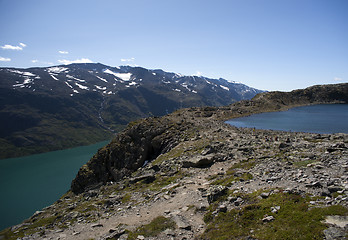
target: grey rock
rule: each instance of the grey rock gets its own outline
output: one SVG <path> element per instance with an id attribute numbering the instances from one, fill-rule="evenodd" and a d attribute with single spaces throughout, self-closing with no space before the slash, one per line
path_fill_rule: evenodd
<path id="1" fill-rule="evenodd" d="M 271 207 L 271 212 L 273 213 L 277 213 L 280 209 L 282 207 L 278 206 L 274 206 L 276 207 Z"/>
<path id="2" fill-rule="evenodd" d="M 228 201 L 232 203 L 236 201 L 237 199 L 237 197 L 233 196 L 229 196 L 227 199 Z"/>
<path id="3" fill-rule="evenodd" d="M 311 188 L 321 188 L 322 186 L 320 182 L 316 181 L 312 183 L 306 185 L 306 187 Z"/>
<path id="4" fill-rule="evenodd" d="M 330 193 L 334 193 L 342 190 L 343 188 L 339 186 L 331 185 L 333 186 L 329 186 L 328 189 L 328 190 Z"/>
<path id="5" fill-rule="evenodd" d="M 153 182 L 156 178 L 155 175 L 150 173 L 151 174 L 148 174 L 137 177 L 129 179 L 130 184 L 131 183 L 135 183 L 141 181 L 145 181 L 143 182 L 149 183 Z"/>
<path id="6" fill-rule="evenodd" d="M 279 149 L 282 149 L 290 147 L 291 145 L 287 143 L 282 142 L 282 143 L 279 144 Z"/>
<path id="7" fill-rule="evenodd" d="M 92 224 L 91 227 L 94 228 L 99 227 L 103 227 L 103 224 L 97 223 L 96 224 Z"/>
<path id="8" fill-rule="evenodd" d="M 187 230 L 191 230 L 191 228 L 192 228 L 190 224 L 189 224 L 185 221 L 183 219 L 182 220 L 180 216 L 176 215 L 172 217 L 174 221 L 175 221 L 178 228 L 180 229 Z"/>
<path id="9" fill-rule="evenodd" d="M 212 154 L 204 156 L 202 156 L 200 155 L 183 160 L 182 165 L 185 168 L 193 167 L 196 168 L 201 168 L 210 167 L 214 162 L 214 155 Z"/>
<path id="10" fill-rule="evenodd" d="M 210 188 L 207 191 L 206 195 L 209 203 L 211 203 L 215 201 L 221 196 L 225 195 L 227 191 L 227 187 L 223 186 L 214 186 Z"/>
<path id="11" fill-rule="evenodd" d="M 334 227 L 329 227 L 329 228 L 324 230 L 324 233 L 326 240 L 341 240 L 346 239 L 345 236 L 346 234 L 344 230 L 340 228 Z"/>
<path id="12" fill-rule="evenodd" d="M 227 208 L 226 205 L 222 205 L 224 204 L 220 205 L 219 205 L 217 209 L 218 212 L 227 212 Z"/>
<path id="13" fill-rule="evenodd" d="M 126 230 L 122 228 L 118 228 L 116 229 L 109 229 L 109 234 L 102 238 L 101 240 L 105 240 L 118 239 L 123 235 L 124 235 L 126 231 L 124 231 Z"/>
<path id="14" fill-rule="evenodd" d="M 267 216 L 263 218 L 262 221 L 265 222 L 269 222 L 274 220 L 275 218 L 272 216 Z"/>
<path id="15" fill-rule="evenodd" d="M 172 229 L 166 229 L 163 233 L 167 235 L 168 236 L 173 236 L 173 238 L 176 234 L 175 233 Z"/>
<path id="16" fill-rule="evenodd" d="M 261 198 L 265 199 L 269 197 L 270 193 L 268 192 L 262 192 L 260 195 Z"/>
<path id="17" fill-rule="evenodd" d="M 240 197 L 238 197 L 234 203 L 235 206 L 239 206 L 242 205 L 243 201 L 244 200 Z"/>

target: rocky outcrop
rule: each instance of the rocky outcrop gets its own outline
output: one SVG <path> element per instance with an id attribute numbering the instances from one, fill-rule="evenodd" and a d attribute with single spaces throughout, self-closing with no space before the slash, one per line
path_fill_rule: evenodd
<path id="1" fill-rule="evenodd" d="M 181 131 L 188 127 L 183 124 L 174 122 L 167 118 L 148 118 L 137 123 L 135 122 L 129 124 L 127 129 L 115 137 L 110 144 L 99 150 L 88 163 L 81 168 L 76 177 L 72 182 L 71 189 L 74 193 L 79 193 L 100 186 L 109 182 L 114 182 L 119 180 L 126 176 L 130 176 L 132 172 L 136 170 L 154 159 L 159 155 L 168 151 L 176 145 Z"/>

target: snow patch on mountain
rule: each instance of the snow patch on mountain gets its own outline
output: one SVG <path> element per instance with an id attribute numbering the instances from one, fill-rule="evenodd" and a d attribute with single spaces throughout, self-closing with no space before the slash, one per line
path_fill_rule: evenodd
<path id="1" fill-rule="evenodd" d="M 73 87 L 67 82 L 64 83 L 70 88 L 73 89 Z"/>
<path id="2" fill-rule="evenodd" d="M 110 70 L 111 69 L 107 69 L 102 72 L 113 75 L 118 78 L 124 81 L 129 81 L 132 75 L 131 73 L 116 73 Z"/>
<path id="3" fill-rule="evenodd" d="M 79 87 L 81 89 L 85 90 L 89 90 L 89 88 L 80 84 L 75 82 L 75 85 Z"/>
<path id="4" fill-rule="evenodd" d="M 31 77 L 35 77 L 38 76 L 30 72 L 21 72 L 23 71 L 9 69 L 8 71 L 14 73 L 24 76 Z"/>
<path id="5" fill-rule="evenodd" d="M 107 82 L 105 83 L 109 82 L 105 79 L 101 77 L 97 76 L 96 77 L 102 81 Z"/>
<path id="6" fill-rule="evenodd" d="M 67 74 L 66 77 L 80 82 L 87 82 L 85 80 L 79 79 L 73 76 Z"/>
<path id="7" fill-rule="evenodd" d="M 102 90 L 106 90 L 107 88 L 106 87 L 102 87 L 97 85 L 94 85 L 97 89 Z"/>
<path id="8" fill-rule="evenodd" d="M 49 74 L 54 80 L 59 81 L 59 79 L 52 74 Z"/>
<path id="9" fill-rule="evenodd" d="M 227 87 L 222 85 L 220 85 L 221 88 L 225 90 L 229 91 L 231 90 Z"/>
<path id="10" fill-rule="evenodd" d="M 69 69 L 65 67 L 51 67 L 47 69 L 49 71 L 47 72 L 54 73 L 58 74 L 62 72 L 65 72 Z"/>

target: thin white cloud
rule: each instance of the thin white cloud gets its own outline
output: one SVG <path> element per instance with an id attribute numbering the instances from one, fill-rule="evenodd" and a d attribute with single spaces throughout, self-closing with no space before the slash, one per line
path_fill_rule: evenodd
<path id="1" fill-rule="evenodd" d="M 19 46 L 5 45 L 0 47 L 3 49 L 10 50 L 23 50 L 23 48 Z"/>
<path id="2" fill-rule="evenodd" d="M 121 59 L 121 62 L 132 62 L 136 59 L 133 57 L 132 58 L 126 59 Z"/>
<path id="3" fill-rule="evenodd" d="M 54 63 L 53 62 L 49 62 L 43 61 L 36 59 L 31 60 L 32 63 L 37 63 L 41 65 L 53 65 Z"/>
<path id="4" fill-rule="evenodd" d="M 94 62 L 87 58 L 80 58 L 82 59 L 71 60 L 61 59 L 63 60 L 58 60 L 59 63 L 66 65 L 74 63 L 92 63 Z"/>
<path id="5" fill-rule="evenodd" d="M 342 81 L 344 79 L 337 77 L 335 77 L 334 80 L 337 81 Z"/>
<path id="6" fill-rule="evenodd" d="M 8 62 L 12 60 L 9 58 L 0 57 L 0 61 L 4 62 Z"/>
<path id="7" fill-rule="evenodd" d="M 68 54 L 69 52 L 68 51 L 64 51 L 60 50 L 61 51 L 57 51 L 61 54 Z"/>
<path id="8" fill-rule="evenodd" d="M 23 43 L 19 43 L 20 46 L 15 46 L 7 44 L 3 46 L 1 46 L 2 49 L 9 50 L 23 50 L 23 48 L 27 46 L 27 45 Z"/>

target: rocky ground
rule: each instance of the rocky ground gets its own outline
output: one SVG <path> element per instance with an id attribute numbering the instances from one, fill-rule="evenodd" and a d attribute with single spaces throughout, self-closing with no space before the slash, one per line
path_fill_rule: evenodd
<path id="1" fill-rule="evenodd" d="M 325 135 L 304 133 L 296 133 L 236 128 L 214 120 L 209 126 L 202 123 L 201 128 L 194 131 L 169 152 L 159 156 L 152 162 L 139 169 L 129 177 L 115 183 L 110 182 L 105 186 L 76 195 L 68 193 L 53 205 L 34 215 L 29 222 L 12 228 L 12 232 L 22 231 L 36 219 L 55 219 L 46 226 L 37 227 L 37 232 L 22 239 L 109 239 L 116 236 L 120 239 L 127 239 L 129 231 L 133 231 L 138 227 L 149 223 L 157 217 L 162 216 L 172 219 L 176 224 L 176 228 L 163 231 L 155 237 L 146 237 L 146 239 L 192 239 L 202 234 L 206 229 L 204 217 L 213 201 L 230 191 L 244 195 L 259 191 L 260 196 L 266 198 L 274 192 L 289 192 L 302 195 L 309 194 L 313 198 L 309 203 L 311 207 L 329 206 L 338 204 L 347 207 L 348 181 L 348 136 L 344 134 Z M 231 197 L 221 202 L 216 211 L 228 211 L 234 208 L 240 208 L 249 203 L 241 197 Z M 337 236 L 346 234 L 340 225 L 331 224 L 331 228 Z M 347 230 L 347 217 L 341 224 Z M 142 235 L 138 235 L 137 239 L 142 239 Z"/>
<path id="2" fill-rule="evenodd" d="M 224 123 L 221 119 L 258 111 L 256 102 L 250 101 L 223 108 L 198 108 L 182 110 L 161 118 L 151 118 L 129 124 L 128 128 L 94 156 L 88 164 L 82 167 L 72 185 L 72 189 L 52 205 L 36 213 L 32 217 L 21 224 L 0 232 L 0 239 L 262 239 L 346 239 L 348 232 L 348 134 L 313 134 L 237 128 Z"/>

